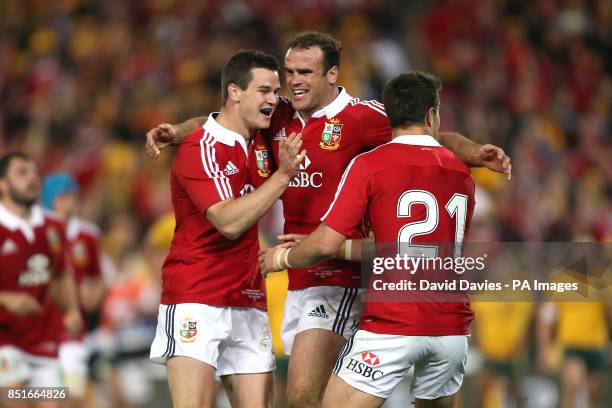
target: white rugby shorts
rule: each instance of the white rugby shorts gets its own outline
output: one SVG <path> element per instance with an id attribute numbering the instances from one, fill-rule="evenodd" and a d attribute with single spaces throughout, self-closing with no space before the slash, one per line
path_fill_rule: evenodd
<path id="1" fill-rule="evenodd" d="M 261 373 L 275 371 L 275 362 L 272 346 L 272 339 L 266 311 L 254 308 L 219 307 L 194 303 L 183 303 L 172 305 L 160 305 L 156 335 L 151 348 L 150 358 L 154 363 L 165 364 L 169 358 L 176 356 L 187 356 L 201 361 L 214 367 L 218 376 L 236 374 Z"/>
<path id="2" fill-rule="evenodd" d="M 63 387 L 58 360 L 58 358 L 37 356 L 27 353 L 16 347 L 10 345 L 0 346 L 0 380 L 0 386 L 6 386 L 24 383 L 28 386 L 33 387 Z"/>
<path id="3" fill-rule="evenodd" d="M 462 384 L 468 347 L 467 335 L 432 336 L 410 336 L 381 334 L 358 330 L 349 340 L 341 352 L 334 368 L 334 373 L 351 386 L 371 395 L 386 399 L 392 394 L 393 390 L 407 374 L 409 369 L 414 365 L 414 376 L 412 382 L 412 393 L 416 399 L 430 400 L 455 394 Z"/>
<path id="4" fill-rule="evenodd" d="M 357 328 L 359 320 L 363 307 L 361 300 L 363 289 L 331 286 L 320 286 L 297 290 L 289 291 L 286 298 L 281 333 L 285 355 L 290 355 L 294 339 L 297 334 L 306 330 L 316 328 L 332 331 L 348 339 Z"/>

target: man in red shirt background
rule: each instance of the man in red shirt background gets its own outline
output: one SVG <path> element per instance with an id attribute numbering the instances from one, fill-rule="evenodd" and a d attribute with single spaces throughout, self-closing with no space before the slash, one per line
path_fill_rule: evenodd
<path id="1" fill-rule="evenodd" d="M 48 174 L 43 181 L 41 200 L 45 209 L 52 211 L 59 217 L 66 227 L 66 259 L 77 289 L 79 303 L 85 322 L 85 332 L 77 336 L 73 336 L 59 326 L 59 360 L 65 383 L 70 389 L 70 402 L 73 407 L 82 406 L 87 388 L 90 351 L 86 347 L 85 335 L 96 329 L 100 319 L 100 310 L 106 289 L 101 273 L 101 245 L 99 228 L 78 216 L 79 208 L 79 187 L 77 182 L 71 174 L 62 172 Z"/>
<path id="2" fill-rule="evenodd" d="M 45 211 L 36 204 L 40 194 L 41 181 L 37 166 L 28 155 L 18 152 L 5 154 L 0 160 L 0 262 L 2 269 L 0 276 L 0 359 L 3 363 L 0 369 L 0 386 L 62 386 L 57 360 L 58 346 L 56 328 L 53 324 L 51 301 L 57 304 L 63 311 L 62 321 L 65 329 L 75 335 L 81 330 L 82 322 L 73 281 L 65 266 L 65 242 L 64 227 L 60 220 Z"/>

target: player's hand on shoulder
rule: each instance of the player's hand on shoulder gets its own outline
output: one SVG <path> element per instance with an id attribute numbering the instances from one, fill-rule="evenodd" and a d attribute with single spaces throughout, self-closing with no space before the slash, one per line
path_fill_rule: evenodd
<path id="1" fill-rule="evenodd" d="M 295 176 L 299 171 L 299 166 L 306 154 L 306 150 L 300 151 L 303 143 L 302 141 L 301 134 L 292 133 L 287 138 L 280 141 L 279 146 L 279 166 L 278 171 L 286 175 L 291 178 Z"/>
<path id="2" fill-rule="evenodd" d="M 484 144 L 478 151 L 478 160 L 481 164 L 483 166 L 493 171 L 503 173 L 505 174 L 507 179 L 510 180 L 512 167 L 510 157 L 499 147 L 489 144 Z"/>
<path id="3" fill-rule="evenodd" d="M 167 123 L 163 123 L 148 131 L 146 135 L 146 152 L 151 158 L 156 159 L 160 154 L 163 149 L 172 144 L 177 142 L 177 135 L 178 135 L 176 127 Z"/>

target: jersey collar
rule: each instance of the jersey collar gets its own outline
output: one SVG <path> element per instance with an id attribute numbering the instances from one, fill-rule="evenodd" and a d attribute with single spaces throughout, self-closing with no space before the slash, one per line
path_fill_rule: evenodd
<path id="1" fill-rule="evenodd" d="M 340 91 L 336 98 L 328 105 L 314 112 L 311 116 L 313 118 L 319 118 L 325 116 L 329 119 L 333 118 L 343 110 L 349 103 L 352 98 L 346 91 L 346 89 L 342 87 L 337 87 Z"/>
<path id="2" fill-rule="evenodd" d="M 77 216 L 72 216 L 68 221 L 66 227 L 66 237 L 71 240 L 75 240 L 78 235 L 79 231 L 81 227 L 81 223 Z"/>
<path id="3" fill-rule="evenodd" d="M 437 147 L 441 147 L 441 146 L 436 139 L 429 135 L 401 135 L 401 136 L 394 137 L 390 143 L 397 143 L 411 145 L 426 146 Z"/>
<path id="4" fill-rule="evenodd" d="M 247 149 L 246 142 L 243 136 L 235 132 L 224 127 L 217 122 L 216 118 L 219 112 L 212 112 L 209 116 L 206 122 L 202 127 L 207 131 L 219 142 L 229 146 L 234 146 L 237 141 L 247 154 Z"/>
<path id="5" fill-rule="evenodd" d="M 34 235 L 33 228 L 40 226 L 44 224 L 44 214 L 42 209 L 39 205 L 34 205 L 31 210 L 30 220 L 24 219 L 11 212 L 0 202 L 0 224 L 11 231 L 20 230 L 29 242 L 34 241 Z"/>

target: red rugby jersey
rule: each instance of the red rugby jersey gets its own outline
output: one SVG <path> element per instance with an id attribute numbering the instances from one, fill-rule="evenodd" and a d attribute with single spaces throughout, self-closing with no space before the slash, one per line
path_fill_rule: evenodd
<path id="1" fill-rule="evenodd" d="M 437 143 L 430 135 L 396 137 L 393 141 L 355 158 L 349 165 L 343 177 L 334 201 L 322 220 L 327 225 L 347 237 L 352 236 L 366 214 L 369 218 L 377 241 L 386 243 L 409 242 L 411 246 L 427 244 L 461 242 L 469 227 L 474 207 L 474 181 L 468 168 L 451 152 Z M 467 302 L 367 302 L 367 297 L 359 328 L 378 333 L 409 335 L 448 335 L 469 333 L 469 324 L 474 315 Z"/>
<path id="2" fill-rule="evenodd" d="M 293 132 L 302 132 L 303 148 L 307 150 L 307 156 L 301 166 L 301 171 L 292 181 L 282 197 L 285 222 L 284 229 L 285 233 L 309 234 L 319 225 L 321 217 L 329 207 L 341 177 L 349 162 L 357 155 L 389 141 L 391 137 L 391 129 L 382 104 L 376 101 L 361 100 L 350 96 L 345 89 L 340 88 L 340 93 L 332 103 L 313 114 L 306 123 L 292 107 L 288 99 L 282 98 L 274 114 L 272 124 L 267 134 L 271 141 L 275 158 L 278 158 L 279 141 Z M 313 267 L 289 269 L 289 289 L 294 290 L 317 286 L 332 286 L 359 287 L 359 263 L 336 260 L 330 260 Z M 355 231 L 350 237 L 357 238 L 363 237 L 363 231 Z"/>
<path id="3" fill-rule="evenodd" d="M 100 239 L 100 232 L 97 226 L 75 216 L 73 216 L 68 221 L 66 225 L 66 260 L 69 270 L 73 277 L 77 291 L 85 278 L 101 278 Z M 86 326 L 82 333 L 75 336 L 71 335 L 65 330 L 63 322 L 64 313 L 54 305 L 50 305 L 56 320 L 55 324 L 57 328 L 60 343 L 74 339 L 83 340 L 87 331 L 94 328 L 87 326 L 88 321 L 86 318 L 87 312 L 81 308 L 81 312 L 84 318 Z"/>
<path id="4" fill-rule="evenodd" d="M 98 278 L 101 274 L 100 259 L 100 231 L 96 226 L 88 222 L 77 217 L 71 217 L 66 226 L 66 234 L 68 250 L 67 253 L 67 259 L 70 266 L 77 286 L 81 284 L 86 277 Z"/>
<path id="5" fill-rule="evenodd" d="M 170 250 L 162 268 L 162 304 L 199 303 L 217 306 L 250 307 L 266 309 L 265 284 L 258 263 L 259 242 L 256 224 L 236 240 L 229 240 L 219 233 L 206 217 L 204 212 L 211 206 L 230 197 L 238 198 L 247 193 L 269 175 L 270 167 L 264 142 L 259 134 L 248 145 L 242 136 L 221 126 L 215 119 L 216 114 L 211 114 L 204 126 L 188 135 L 178 149 L 173 162 L 171 174 L 171 192 L 176 221 L 176 225 Z"/>
<path id="6" fill-rule="evenodd" d="M 65 243 L 64 228 L 61 221 L 36 206 L 32 208 L 30 220 L 25 220 L 8 210 L 0 203 L 0 291 L 24 292 L 34 297 L 43 307 L 43 313 L 29 316 L 17 316 L 0 307 L 0 345 L 13 345 L 31 354 L 46 356 L 57 356 L 56 328 L 53 324 L 50 304 L 49 286 L 50 280 L 63 272 L 65 266 L 64 257 Z"/>

